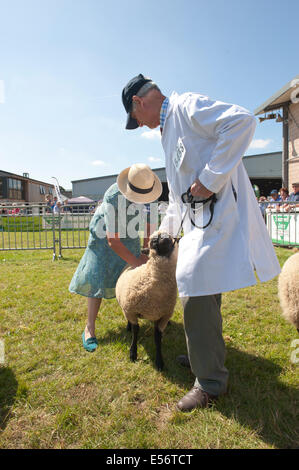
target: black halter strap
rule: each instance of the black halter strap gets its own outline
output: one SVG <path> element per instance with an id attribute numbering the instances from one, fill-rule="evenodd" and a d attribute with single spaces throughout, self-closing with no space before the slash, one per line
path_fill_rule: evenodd
<path id="1" fill-rule="evenodd" d="M 209 226 L 212 221 L 214 213 L 214 206 L 217 200 L 216 195 L 214 192 L 210 197 L 200 200 L 194 200 L 194 197 L 192 196 L 190 186 L 185 194 L 184 192 L 181 197 L 183 203 L 188 203 L 190 204 L 193 211 L 195 210 L 196 206 L 196 204 L 203 204 L 203 205 L 209 202 L 210 202 L 210 218 L 209 220 L 204 226 L 200 227 L 195 224 L 195 223 L 190 216 L 190 218 L 192 225 L 196 227 L 196 228 L 203 229 Z"/>

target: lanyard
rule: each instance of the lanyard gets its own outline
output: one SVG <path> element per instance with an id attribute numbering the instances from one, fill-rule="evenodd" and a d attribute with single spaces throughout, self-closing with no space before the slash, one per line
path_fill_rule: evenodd
<path id="1" fill-rule="evenodd" d="M 205 204 L 210 201 L 210 218 L 208 222 L 204 226 L 200 227 L 196 225 L 191 216 L 190 217 L 191 222 L 193 226 L 200 229 L 204 229 L 209 226 L 213 218 L 214 212 L 214 206 L 217 201 L 216 195 L 214 194 L 213 194 L 208 198 L 201 200 L 197 200 L 195 201 L 193 196 L 191 193 L 191 187 L 189 187 L 187 191 L 181 195 L 182 202 L 185 203 L 190 204 L 190 208 L 194 213 L 195 209 L 195 204 L 199 204 L 200 203 L 204 205 Z M 177 241 L 182 229 L 184 221 L 186 216 L 189 211 L 189 208 L 187 204 L 186 210 L 181 222 L 179 230 L 175 239 Z"/>

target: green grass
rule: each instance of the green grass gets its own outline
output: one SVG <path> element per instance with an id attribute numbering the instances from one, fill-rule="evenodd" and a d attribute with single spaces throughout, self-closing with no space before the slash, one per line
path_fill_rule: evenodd
<path id="1" fill-rule="evenodd" d="M 137 363 L 129 362 L 130 334 L 126 332 L 126 323 L 115 299 L 103 302 L 97 324 L 97 334 L 100 344 L 95 353 L 88 353 L 81 347 L 81 334 L 84 328 L 87 312 L 86 298 L 68 293 L 68 285 L 84 250 L 68 250 L 63 252 L 64 259 L 52 262 L 51 253 L 44 251 L 0 252 L 0 336 L 5 346 L 5 363 L 0 368 L 0 448 L 171 448 L 175 449 L 218 448 L 299 448 L 298 392 L 298 365 L 291 362 L 291 341 L 298 338 L 296 330 L 281 317 L 277 291 L 277 279 L 223 295 L 223 332 L 227 348 L 226 365 L 230 372 L 229 391 L 210 409 L 184 414 L 175 410 L 175 403 L 192 387 L 194 379 L 190 371 L 176 364 L 175 357 L 186 351 L 181 306 L 178 300 L 172 323 L 166 330 L 163 340 L 165 370 L 160 374 L 154 367 L 155 350 L 152 324 L 141 321 Z M 281 265 L 293 252 L 278 247 L 277 252 Z"/>

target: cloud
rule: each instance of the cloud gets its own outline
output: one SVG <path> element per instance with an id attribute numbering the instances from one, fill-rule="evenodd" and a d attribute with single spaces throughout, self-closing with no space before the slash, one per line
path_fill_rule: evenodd
<path id="1" fill-rule="evenodd" d="M 91 162 L 92 165 L 97 166 L 105 166 L 106 164 L 104 161 L 100 160 L 95 160 Z"/>
<path id="2" fill-rule="evenodd" d="M 262 149 L 268 146 L 272 141 L 271 139 L 254 139 L 251 143 L 249 148 L 254 149 Z"/>
<path id="3" fill-rule="evenodd" d="M 160 130 L 154 129 L 152 130 L 143 132 L 141 135 L 142 138 L 145 138 L 151 140 L 156 139 L 160 139 L 161 137 L 161 135 Z"/>
<path id="4" fill-rule="evenodd" d="M 148 161 L 154 163 L 158 162 L 162 162 L 162 159 L 157 157 L 154 157 L 150 156 L 149 158 L 148 156 Z"/>

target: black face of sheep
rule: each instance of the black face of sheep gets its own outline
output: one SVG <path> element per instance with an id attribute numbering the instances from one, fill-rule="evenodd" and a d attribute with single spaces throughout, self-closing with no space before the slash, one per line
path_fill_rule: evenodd
<path id="1" fill-rule="evenodd" d="M 163 256 L 170 257 L 171 254 L 174 248 L 174 243 L 175 243 L 172 237 L 166 233 L 158 233 L 157 235 L 153 237 L 150 241 L 150 248 L 156 251 L 158 256 Z"/>

